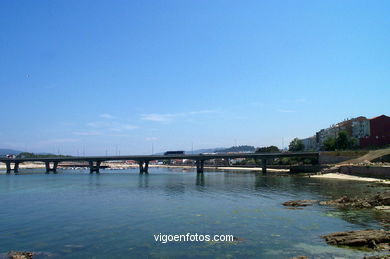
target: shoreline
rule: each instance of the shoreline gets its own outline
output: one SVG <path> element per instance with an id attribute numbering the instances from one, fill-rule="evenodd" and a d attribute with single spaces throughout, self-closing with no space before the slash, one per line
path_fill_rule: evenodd
<path id="1" fill-rule="evenodd" d="M 387 184 L 390 184 L 390 181 L 382 179 L 367 177 L 356 176 L 338 173 L 325 173 L 327 174 L 316 175 L 312 175 L 308 177 L 315 178 L 333 179 L 346 180 L 363 181 L 366 182 L 379 182 Z"/>

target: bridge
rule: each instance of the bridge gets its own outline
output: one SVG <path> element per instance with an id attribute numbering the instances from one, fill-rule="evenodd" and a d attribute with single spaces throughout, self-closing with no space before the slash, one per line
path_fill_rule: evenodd
<path id="1" fill-rule="evenodd" d="M 262 161 L 262 172 L 267 173 L 267 160 L 284 157 L 317 158 L 317 162 L 319 157 L 319 152 L 286 152 L 284 153 L 243 153 L 211 154 L 188 154 L 166 155 L 145 155 L 123 156 L 105 156 L 61 157 L 29 158 L 0 158 L 0 162 L 5 163 L 6 165 L 6 171 L 8 175 L 12 171 L 17 174 L 19 168 L 19 164 L 25 162 L 41 162 L 45 163 L 46 172 L 48 173 L 57 171 L 58 164 L 62 162 L 88 162 L 90 173 L 94 172 L 99 173 L 100 166 L 102 162 L 115 161 L 125 161 L 129 160 L 136 161 L 139 165 L 141 175 L 142 173 L 148 173 L 148 168 L 150 161 L 160 160 L 186 159 L 196 161 L 196 165 L 197 173 L 203 173 L 205 161 L 213 159 L 222 159 L 226 160 L 238 158 L 256 159 Z"/>

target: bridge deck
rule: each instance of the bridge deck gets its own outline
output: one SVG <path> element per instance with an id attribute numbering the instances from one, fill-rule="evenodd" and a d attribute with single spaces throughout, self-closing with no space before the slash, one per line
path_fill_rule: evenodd
<path id="1" fill-rule="evenodd" d="M 10 173 L 12 169 L 17 174 L 19 168 L 19 164 L 25 162 L 44 162 L 46 167 L 46 172 L 56 172 L 59 162 L 78 162 L 83 161 L 88 162 L 91 173 L 95 172 L 98 173 L 101 166 L 101 162 L 110 161 L 121 161 L 132 160 L 138 162 L 140 169 L 140 173 L 148 173 L 148 166 L 150 161 L 157 160 L 188 159 L 196 161 L 197 171 L 199 173 L 203 173 L 204 167 L 204 161 L 212 159 L 222 159 L 245 158 L 252 158 L 262 160 L 262 169 L 263 173 L 266 173 L 267 159 L 271 159 L 279 157 L 313 157 L 318 158 L 319 154 L 318 152 L 301 152 L 291 153 L 285 152 L 287 153 L 240 153 L 218 154 L 207 154 L 187 155 L 183 154 L 171 155 L 152 155 L 120 156 L 98 156 L 76 157 L 56 157 L 34 158 L 16 158 L 12 159 L 6 158 L 0 158 L 0 162 L 6 163 L 7 173 Z M 14 169 L 10 168 L 13 163 Z"/>
<path id="2" fill-rule="evenodd" d="M 55 162 L 78 161 L 98 161 L 102 162 L 107 161 L 123 161 L 127 160 L 142 161 L 165 160 L 176 159 L 205 160 L 216 159 L 251 158 L 260 159 L 270 159 L 280 157 L 318 157 L 319 153 L 317 152 L 287 152 L 283 153 L 240 153 L 218 154 L 190 154 L 168 155 L 143 155 L 121 156 L 104 156 L 62 157 L 29 158 L 16 158 L 12 159 L 6 158 L 0 158 L 0 162 L 6 163 L 7 162 Z"/>

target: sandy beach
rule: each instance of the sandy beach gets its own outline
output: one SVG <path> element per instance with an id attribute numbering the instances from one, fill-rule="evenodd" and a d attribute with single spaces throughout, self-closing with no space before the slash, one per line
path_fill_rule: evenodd
<path id="1" fill-rule="evenodd" d="M 308 177 L 319 178 L 335 179 L 348 180 L 352 180 L 370 182 L 381 182 L 385 183 L 390 184 L 390 181 L 388 181 L 381 179 L 365 177 L 356 176 L 343 174 L 337 173 L 329 173 L 325 174 L 317 175 L 312 175 Z"/>
<path id="2" fill-rule="evenodd" d="M 21 163 L 19 164 L 19 168 L 24 169 L 32 169 L 41 168 L 45 168 L 45 164 L 41 162 L 24 162 L 26 163 Z M 0 169 L 6 169 L 6 164 L 4 163 L 0 163 Z"/>

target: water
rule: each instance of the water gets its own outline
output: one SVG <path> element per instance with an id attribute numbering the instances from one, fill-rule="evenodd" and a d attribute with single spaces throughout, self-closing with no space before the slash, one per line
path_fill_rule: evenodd
<path id="1" fill-rule="evenodd" d="M 344 211 L 316 205 L 299 210 L 288 210 L 280 204 L 286 200 L 301 199 L 322 200 L 365 191 L 377 192 L 378 188 L 367 188 L 367 183 L 297 177 L 264 176 L 251 173 L 225 172 L 207 172 L 201 176 L 192 171 L 161 169 L 152 168 L 149 175 L 139 175 L 135 169 L 102 171 L 100 175 L 91 175 L 86 171 L 60 170 L 58 174 L 47 175 L 33 170 L 26 170 L 18 175 L 0 175 L 0 254 L 12 250 L 22 250 L 39 252 L 40 257 L 77 258 L 285 258 L 301 255 L 320 258 L 360 258 L 372 252 L 354 250 L 329 246 L 319 236 L 330 232 L 370 228 L 381 228 L 379 221 L 389 218 L 385 213 L 370 210 Z M 164 244 L 154 241 L 153 235 L 160 234 L 232 234 L 241 241 L 235 242 L 175 242 Z"/>

